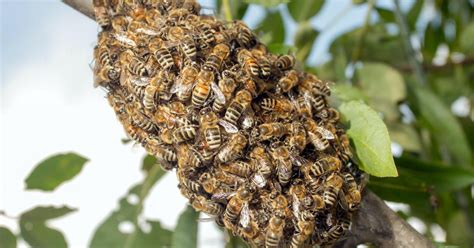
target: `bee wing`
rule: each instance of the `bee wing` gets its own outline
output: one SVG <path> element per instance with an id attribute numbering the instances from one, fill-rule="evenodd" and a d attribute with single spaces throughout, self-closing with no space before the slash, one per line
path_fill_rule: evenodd
<path id="1" fill-rule="evenodd" d="M 291 159 L 292 162 L 295 166 L 300 167 L 304 165 L 309 163 L 309 160 L 306 159 L 300 156 L 292 155 L 290 155 Z"/>
<path id="2" fill-rule="evenodd" d="M 249 225 L 250 221 L 250 217 L 249 204 L 246 202 L 245 202 L 241 211 L 241 214 L 239 223 L 240 223 L 242 227 L 247 227 Z"/>
<path id="3" fill-rule="evenodd" d="M 330 140 L 334 139 L 335 137 L 333 133 L 326 129 L 322 127 L 318 126 L 317 129 L 317 130 L 325 139 Z"/>
<path id="4" fill-rule="evenodd" d="M 219 123 L 223 128 L 224 126 L 225 131 L 228 133 L 236 133 L 238 132 L 238 128 L 234 125 L 222 119 L 218 121 L 220 122 Z"/>
<path id="5" fill-rule="evenodd" d="M 295 194 L 293 194 L 293 198 L 292 207 L 293 212 L 296 218 L 299 219 L 300 217 L 300 202 L 298 198 Z"/>
<path id="6" fill-rule="evenodd" d="M 122 33 L 115 33 L 114 32 L 113 37 L 120 42 L 128 45 L 134 47 L 138 46 L 137 45 L 133 40 L 128 37 L 125 33 L 121 32 Z"/>
<path id="7" fill-rule="evenodd" d="M 152 36 L 157 36 L 161 33 L 160 32 L 152 28 L 148 27 L 149 28 L 138 28 L 137 27 L 136 32 L 141 33 Z"/>
<path id="8" fill-rule="evenodd" d="M 131 80 L 132 83 L 138 86 L 147 86 L 150 82 L 150 78 L 148 77 L 132 77 Z"/>
<path id="9" fill-rule="evenodd" d="M 121 71 L 120 78 L 119 80 L 121 85 L 123 86 L 127 84 L 127 82 L 130 77 L 130 76 L 127 70 L 126 69 L 122 69 Z"/>
<path id="10" fill-rule="evenodd" d="M 216 83 L 214 81 L 211 83 L 211 87 L 214 93 L 217 100 L 219 100 L 219 102 L 225 103 L 226 101 L 225 95 L 223 93 Z"/>
<path id="11" fill-rule="evenodd" d="M 310 139 L 317 150 L 325 150 L 326 148 L 326 147 L 323 141 L 313 133 L 312 132 L 308 132 L 308 137 L 309 135 Z"/>
<path id="12" fill-rule="evenodd" d="M 256 173 L 252 179 L 252 181 L 257 187 L 261 188 L 265 187 L 266 183 L 266 180 L 264 176 L 259 172 L 260 173 Z"/>

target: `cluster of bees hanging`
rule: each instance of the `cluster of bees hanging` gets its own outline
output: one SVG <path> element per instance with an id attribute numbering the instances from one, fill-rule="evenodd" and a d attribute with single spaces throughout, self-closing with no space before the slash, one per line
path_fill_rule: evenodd
<path id="1" fill-rule="evenodd" d="M 200 15 L 201 6 L 193 0 L 94 0 L 96 19 L 102 27 L 95 50 L 95 84 L 106 89 L 109 102 L 129 137 L 142 145 L 148 153 L 154 155 L 165 169 L 176 170 L 180 190 L 194 208 L 215 218 L 216 222 L 255 247 L 301 247 L 333 244 L 350 228 L 351 216 L 361 202 L 360 173 L 352 163 L 349 140 L 343 129 L 338 126 L 339 113 L 327 105 L 327 98 L 330 94 L 329 86 L 314 75 L 293 69 L 296 61 L 292 55 L 272 55 L 242 21 L 224 22 L 212 16 Z"/>

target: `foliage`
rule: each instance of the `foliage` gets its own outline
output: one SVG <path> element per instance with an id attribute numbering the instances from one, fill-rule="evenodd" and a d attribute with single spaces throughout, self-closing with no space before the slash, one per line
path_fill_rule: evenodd
<path id="1" fill-rule="evenodd" d="M 474 246 L 474 200 L 471 192 L 474 182 L 474 165 L 472 156 L 474 152 L 473 94 L 474 80 L 474 2 L 466 0 L 455 1 L 443 0 L 428 1 L 417 0 L 404 12 L 393 6 L 382 6 L 374 0 L 354 0 L 350 8 L 363 7 L 368 11 L 364 24 L 336 37 L 329 49 L 332 58 L 319 66 L 305 65 L 307 71 L 316 72 L 319 78 L 333 81 L 331 105 L 339 108 L 347 122 L 348 132 L 355 149 L 356 159 L 363 170 L 372 175 L 367 186 L 385 200 L 408 204 L 410 210 L 399 214 L 406 218 L 415 217 L 420 219 L 429 227 L 434 223 L 439 224 L 446 233 L 446 242 L 435 244 L 441 247 L 452 245 L 467 247 Z M 148 219 L 144 221 L 151 226 L 150 232 L 144 232 L 138 223 L 138 218 L 142 213 L 143 203 L 151 189 L 164 174 L 154 158 L 146 155 L 142 164 L 142 169 L 146 175 L 141 183 L 135 184 L 119 202 L 119 207 L 100 223 L 94 234 L 90 247 L 153 247 L 158 246 L 197 247 L 197 213 L 188 206 L 179 218 L 175 231 L 162 227 L 159 221 Z M 244 16 L 250 4 L 262 5 L 266 16 L 257 26 L 257 32 L 271 52 L 283 54 L 292 53 L 303 63 L 312 56 L 314 41 L 329 30 L 314 28 L 312 18 L 322 12 L 328 1 L 296 0 L 239 0 L 229 1 L 231 17 L 240 19 Z M 68 207 L 38 206 L 22 214 L 19 219 L 20 233 L 16 234 L 4 227 L 0 227 L 0 243 L 6 247 L 16 247 L 17 239 L 22 239 L 34 247 L 67 247 L 66 239 L 61 232 L 48 226 L 47 221 L 64 216 L 76 210 Z M 55 190 L 59 185 L 77 175 L 88 160 L 79 155 L 67 153 L 50 157 L 39 164 L 25 180 L 27 190 L 33 189 L 47 192 Z M 456 115 L 451 109 L 453 103 L 461 97 L 468 99 L 468 115 Z M 295 37 L 288 37 L 283 13 L 287 10 L 296 27 Z M 245 247 L 241 240 L 234 237 L 228 237 L 227 247 Z M 134 227 L 131 233 L 120 232 L 119 225 L 125 222 Z M 394 159 L 391 154 L 391 143 L 399 145 L 402 149 Z M 431 6 L 434 17 L 423 17 L 419 14 Z M 127 199 L 132 196 L 138 197 L 138 203 L 132 204 Z M 223 13 L 224 5 L 218 0 L 217 9 Z M 431 238 L 430 228 L 426 228 L 426 235 Z M 413 40 L 420 46 L 410 47 Z M 337 17 L 348 20 L 343 14 Z"/>

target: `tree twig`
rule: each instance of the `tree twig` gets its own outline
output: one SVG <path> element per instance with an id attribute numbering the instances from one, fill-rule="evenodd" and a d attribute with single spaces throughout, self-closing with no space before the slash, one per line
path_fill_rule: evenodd
<path id="1" fill-rule="evenodd" d="M 430 241 L 420 234 L 394 212 L 378 197 L 370 191 L 365 191 L 363 197 L 360 210 L 355 214 L 350 234 L 347 239 L 342 240 L 335 245 L 338 247 L 354 247 L 358 244 L 366 243 L 370 243 L 382 248 L 395 247 L 415 247 L 424 248 L 433 247 Z M 94 15 L 92 4 L 92 0 L 63 0 L 63 2 L 80 12 L 93 19 Z"/>
<path id="2" fill-rule="evenodd" d="M 232 13 L 229 0 L 223 0 L 222 3 L 222 8 L 224 15 L 226 21 L 231 22 L 233 20 Z"/>

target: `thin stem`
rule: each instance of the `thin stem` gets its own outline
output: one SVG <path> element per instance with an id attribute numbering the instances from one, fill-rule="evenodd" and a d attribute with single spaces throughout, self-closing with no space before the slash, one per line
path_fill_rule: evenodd
<path id="1" fill-rule="evenodd" d="M 230 5 L 230 0 L 222 0 L 222 10 L 224 14 L 224 17 L 226 21 L 231 22 L 233 20 L 232 13 Z"/>
<path id="2" fill-rule="evenodd" d="M 416 56 L 416 52 L 413 47 L 411 43 L 409 29 L 404 16 L 402 12 L 401 12 L 399 0 L 394 0 L 395 8 L 395 13 L 397 21 L 399 25 L 401 35 L 404 43 L 405 51 L 409 61 L 410 66 L 413 68 L 418 82 L 422 85 L 425 85 L 426 81 L 425 80 L 425 74 L 421 63 Z"/>

